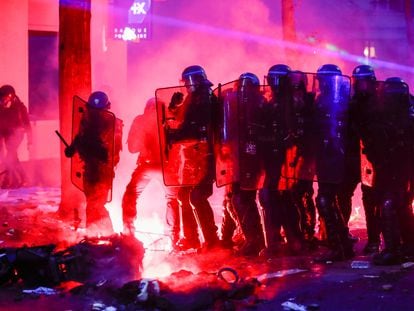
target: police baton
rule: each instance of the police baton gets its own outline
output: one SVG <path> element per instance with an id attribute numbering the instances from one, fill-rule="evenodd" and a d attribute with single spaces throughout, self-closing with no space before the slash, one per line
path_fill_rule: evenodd
<path id="1" fill-rule="evenodd" d="M 55 132 L 59 138 L 66 147 L 69 147 L 69 145 L 63 137 L 59 132 L 58 130 L 55 130 Z"/>

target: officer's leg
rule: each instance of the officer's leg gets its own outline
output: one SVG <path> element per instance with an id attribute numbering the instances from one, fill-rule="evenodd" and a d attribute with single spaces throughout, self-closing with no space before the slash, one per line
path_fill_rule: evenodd
<path id="1" fill-rule="evenodd" d="M 403 255 L 409 258 L 405 258 L 411 261 L 414 257 L 414 218 L 412 204 L 413 201 L 411 193 L 406 192 L 402 194 L 402 203 L 400 207 L 401 208 L 398 212 L 401 231 L 401 236 Z"/>
<path id="2" fill-rule="evenodd" d="M 231 202 L 232 198 L 232 192 L 231 187 L 227 187 L 226 190 L 225 197 L 223 201 L 223 218 L 220 230 L 221 230 L 221 243 L 223 247 L 228 248 L 233 248 L 233 236 L 235 231 L 237 227 L 237 220 L 234 214 L 234 209 Z"/>
<path id="3" fill-rule="evenodd" d="M 20 132 L 16 132 L 7 137 L 5 141 L 6 149 L 6 157 L 5 161 L 7 169 L 8 185 L 6 185 L 10 188 L 18 188 L 23 181 L 22 178 L 24 178 L 23 174 L 23 170 L 20 162 L 18 158 L 18 148 L 20 144 L 23 139 L 23 134 Z"/>
<path id="4" fill-rule="evenodd" d="M 348 228 L 345 224 L 344 220 L 335 200 L 337 195 L 338 185 L 326 183 L 319 183 L 318 194 L 316 200 L 316 204 L 318 211 L 324 222 L 327 234 L 327 239 L 330 252 L 316 260 L 321 262 L 332 261 L 339 261 L 353 257 L 354 253 L 352 248 L 352 244 L 349 238 L 349 232 Z"/>
<path id="5" fill-rule="evenodd" d="M 361 184 L 362 200 L 365 216 L 368 240 L 363 252 L 367 254 L 377 253 L 379 251 L 380 241 L 380 229 L 378 199 L 378 195 L 374 188 Z"/>
<path id="6" fill-rule="evenodd" d="M 294 186 L 292 190 L 292 196 L 293 202 L 296 206 L 299 213 L 300 221 L 300 226 L 303 238 L 310 248 L 316 247 L 315 229 L 316 223 L 316 209 L 313 196 L 314 192 L 313 187 L 313 180 L 299 180 Z"/>
<path id="7" fill-rule="evenodd" d="M 174 249 L 175 248 L 180 238 L 181 223 L 180 218 L 180 207 L 178 199 L 178 195 L 179 187 L 165 187 L 166 211 L 166 222 L 170 232 L 171 243 Z"/>
<path id="8" fill-rule="evenodd" d="M 212 247 L 218 245 L 219 241 L 217 231 L 218 229 L 215 223 L 214 215 L 213 210 L 208 200 L 208 198 L 212 195 L 213 191 L 212 184 L 201 184 L 194 187 L 190 194 L 190 204 L 194 207 L 196 218 L 197 216 L 204 237 L 205 247 Z"/>
<path id="9" fill-rule="evenodd" d="M 283 209 L 283 226 L 286 236 L 287 243 L 290 251 L 294 254 L 298 254 L 302 250 L 303 244 L 303 240 L 301 231 L 300 226 L 300 217 L 299 212 L 297 206 L 293 202 L 293 196 L 291 190 L 286 190 L 281 192 L 280 203 Z"/>
<path id="10" fill-rule="evenodd" d="M 248 256 L 256 256 L 264 247 L 264 238 L 258 210 L 256 202 L 256 190 L 241 190 L 238 185 L 234 185 L 233 192 L 233 205 L 237 213 L 241 228 L 245 238 L 245 242 L 238 252 L 238 254 Z"/>
<path id="11" fill-rule="evenodd" d="M 110 218 L 109 213 L 105 207 L 105 202 L 106 204 L 109 189 L 108 184 L 100 182 L 92 183 L 84 182 L 85 193 L 86 201 L 86 227 L 90 234 L 95 235 L 101 234 L 102 235 L 108 235 L 113 233 L 112 223 Z"/>
<path id="12" fill-rule="evenodd" d="M 136 205 L 139 198 L 145 188 L 151 180 L 151 176 L 148 174 L 148 170 L 145 166 L 140 164 L 135 169 L 127 186 L 123 195 L 122 202 L 122 214 L 124 226 L 124 232 L 133 234 L 134 228 L 134 221 L 137 215 L 137 209 Z"/>
<path id="13" fill-rule="evenodd" d="M 280 201 L 278 197 L 280 196 L 279 191 L 275 189 L 264 188 L 259 190 L 259 202 L 263 209 L 264 213 L 264 232 L 266 236 L 267 249 L 266 252 L 270 255 L 275 255 L 281 251 L 282 235 L 281 237 L 282 217 L 282 206 Z"/>
<path id="14" fill-rule="evenodd" d="M 383 251 L 373 257 L 373 263 L 377 265 L 392 265 L 400 263 L 401 259 L 401 251 L 400 232 L 397 209 L 399 203 L 395 193 L 388 193 L 390 192 L 384 194 L 382 199 L 380 201 L 380 208 L 381 230 L 383 237 L 384 247 Z"/>
<path id="15" fill-rule="evenodd" d="M 193 187 L 180 187 L 178 193 L 178 199 L 180 203 L 181 212 L 182 218 L 182 222 L 183 238 L 177 244 L 177 248 L 180 250 L 187 250 L 192 248 L 196 249 L 200 247 L 200 242 L 198 232 L 198 225 L 194 214 L 193 209 L 190 203 L 190 193 Z"/>

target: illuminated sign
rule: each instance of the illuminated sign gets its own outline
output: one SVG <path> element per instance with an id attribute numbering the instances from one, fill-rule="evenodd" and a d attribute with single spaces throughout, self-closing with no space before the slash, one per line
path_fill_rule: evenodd
<path id="1" fill-rule="evenodd" d="M 151 26 L 151 0 L 113 0 L 112 3 L 113 24 L 111 33 L 113 39 L 129 41 L 135 41 L 146 40 L 150 38 Z"/>

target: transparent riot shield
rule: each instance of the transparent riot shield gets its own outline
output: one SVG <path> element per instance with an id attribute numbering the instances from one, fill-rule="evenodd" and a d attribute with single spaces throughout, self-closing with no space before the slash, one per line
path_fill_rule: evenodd
<path id="1" fill-rule="evenodd" d="M 413 165 L 412 142 L 412 120 L 410 120 L 410 99 L 408 85 L 403 82 L 399 82 L 377 81 L 375 98 L 372 103 L 372 106 L 366 118 L 368 133 L 365 135 L 364 148 L 367 154 L 372 161 L 372 176 L 362 173 L 361 179 L 364 184 L 374 186 L 378 189 L 390 189 L 390 187 L 396 187 L 396 189 L 403 189 L 407 187 Z"/>
<path id="2" fill-rule="evenodd" d="M 260 123 L 259 114 L 260 106 L 265 100 L 260 86 L 255 86 L 255 89 L 243 88 L 238 88 L 238 81 L 234 81 L 223 85 L 215 90 L 219 100 L 217 128 L 215 144 L 217 185 L 220 186 L 233 182 L 239 182 L 241 189 L 249 190 L 260 189 L 263 180 L 261 161 L 258 147 L 259 145 Z"/>
<path id="3" fill-rule="evenodd" d="M 115 115 L 110 111 L 99 109 L 87 108 L 86 102 L 75 95 L 73 102 L 72 135 L 72 141 L 76 141 L 76 153 L 71 159 L 71 180 L 74 185 L 84 192 L 91 185 L 95 185 L 99 184 L 102 190 L 108 190 L 107 202 L 110 202 L 112 198 L 112 186 L 114 171 L 114 157 Z"/>
<path id="4" fill-rule="evenodd" d="M 283 102 L 285 106 L 285 116 L 286 136 L 283 143 L 285 146 L 285 158 L 281 173 L 282 178 L 286 179 L 283 185 L 279 184 L 279 188 L 284 189 L 289 188 L 295 180 L 316 180 L 316 148 L 314 120 L 315 114 L 315 99 L 316 85 L 315 74 L 297 71 L 289 72 L 286 78 L 286 87 Z"/>
<path id="5" fill-rule="evenodd" d="M 178 87 L 163 88 L 157 89 L 155 93 L 156 97 L 157 115 L 161 152 L 163 175 L 165 185 L 170 186 L 186 185 L 190 186 L 202 183 L 211 183 L 214 179 L 214 161 L 212 143 L 212 121 L 213 97 L 209 88 L 202 88 L 190 93 L 187 88 L 178 86 Z"/>
<path id="6" fill-rule="evenodd" d="M 314 120 L 312 127 L 312 135 L 314 136 L 315 150 L 315 171 L 318 182 L 333 183 L 337 184 L 343 180 L 345 172 L 345 151 L 347 135 L 346 130 L 350 97 L 351 81 L 350 77 L 342 75 L 322 74 L 317 74 L 315 81 L 315 92 L 316 90 Z"/>
<path id="7" fill-rule="evenodd" d="M 237 90 L 235 87 L 235 82 L 231 82 L 223 85 L 220 85 L 214 92 L 218 99 L 218 107 L 216 116 L 217 120 L 216 120 L 214 152 L 215 156 L 216 182 L 217 186 L 219 187 L 239 181 L 239 135 Z"/>
<path id="8" fill-rule="evenodd" d="M 260 89 L 261 98 L 258 105 L 258 114 L 256 124 L 258 135 L 258 150 L 260 166 L 260 175 L 259 188 L 265 187 L 274 190 L 285 189 L 288 181 L 283 175 L 289 175 L 289 172 L 283 172 L 290 168 L 285 165 L 286 160 L 291 154 L 288 150 L 290 146 L 287 143 L 289 134 L 288 123 L 288 106 L 290 95 L 286 77 L 281 77 L 276 85 L 263 85 Z"/>
<path id="9" fill-rule="evenodd" d="M 261 108 L 265 103 L 266 99 L 263 93 L 263 86 L 247 85 L 247 87 L 239 87 L 237 91 L 238 100 L 239 142 L 239 165 L 240 185 L 241 189 L 252 190 L 261 188 L 263 183 L 263 164 L 259 146 L 260 146 L 260 134 L 262 127 L 261 112 Z"/>

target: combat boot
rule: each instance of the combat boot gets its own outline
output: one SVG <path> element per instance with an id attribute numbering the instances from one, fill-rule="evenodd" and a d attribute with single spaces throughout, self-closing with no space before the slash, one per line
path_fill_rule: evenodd
<path id="1" fill-rule="evenodd" d="M 250 257 L 251 256 L 253 257 L 258 256 L 263 249 L 264 247 L 264 242 L 260 243 L 260 239 L 249 239 L 251 240 L 246 240 L 244 243 L 235 253 L 236 256 L 246 256 Z"/>
<path id="2" fill-rule="evenodd" d="M 376 265 L 393 265 L 401 263 L 402 259 L 401 250 L 400 233 L 398 223 L 397 213 L 395 209 L 395 202 L 391 199 L 386 199 L 381 205 L 381 216 L 382 232 L 384 243 L 384 250 L 378 254 L 373 257 L 373 263 Z"/>
<path id="3" fill-rule="evenodd" d="M 349 237 L 349 232 L 348 228 L 345 224 L 342 215 L 337 207 L 336 207 L 332 198 L 327 196 L 328 197 L 321 197 L 317 198 L 317 203 L 318 209 L 323 219 L 325 225 L 329 250 L 328 252 L 314 259 L 315 262 L 331 262 L 347 260 L 354 257 L 353 244 Z"/>

